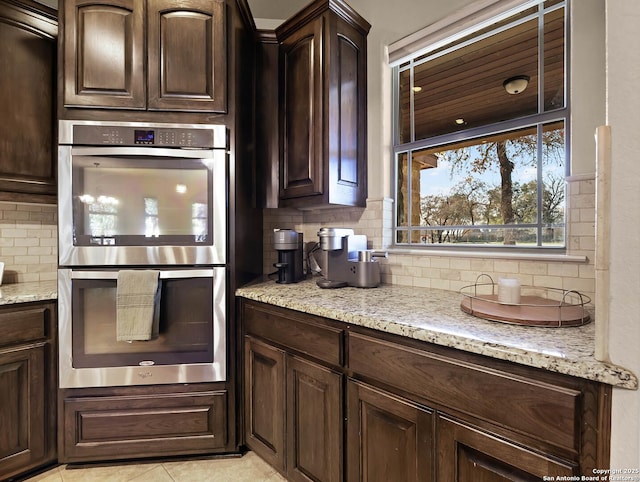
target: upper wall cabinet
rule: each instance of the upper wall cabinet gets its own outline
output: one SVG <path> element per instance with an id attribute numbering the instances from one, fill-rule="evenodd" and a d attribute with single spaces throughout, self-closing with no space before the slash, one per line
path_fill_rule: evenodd
<path id="1" fill-rule="evenodd" d="M 31 1 L 18 1 L 0 0 L 0 117 L 2 124 L 0 131 L 0 201 L 43 203 L 56 203 L 56 151 L 55 112 L 56 44 L 58 25 L 55 11 Z"/>
<path id="2" fill-rule="evenodd" d="M 341 0 L 317 0 L 275 30 L 279 45 L 280 164 L 279 187 L 280 206 L 306 208 L 322 205 L 339 205 L 364 206 L 366 201 L 366 121 L 366 37 L 371 25 Z"/>
<path id="3" fill-rule="evenodd" d="M 201 112 L 227 112 L 226 88 L 227 62 L 225 0 L 65 0 L 64 5 L 64 106 L 69 107 L 80 107 Z"/>

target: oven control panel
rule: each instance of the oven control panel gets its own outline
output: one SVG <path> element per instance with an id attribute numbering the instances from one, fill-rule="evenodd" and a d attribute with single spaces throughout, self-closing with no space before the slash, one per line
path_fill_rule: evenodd
<path id="1" fill-rule="evenodd" d="M 73 126 L 73 144 L 78 145 L 107 146 L 136 146 L 190 148 L 211 148 L 222 147 L 219 132 L 224 126 L 180 127 L 158 127 L 111 125 L 87 125 L 82 124 Z"/>

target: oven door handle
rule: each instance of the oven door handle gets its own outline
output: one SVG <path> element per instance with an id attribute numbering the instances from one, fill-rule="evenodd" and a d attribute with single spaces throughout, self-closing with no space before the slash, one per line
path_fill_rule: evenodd
<path id="1" fill-rule="evenodd" d="M 71 147 L 71 156 L 129 156 L 152 157 L 165 157 L 188 158 L 198 159 L 205 158 L 212 158 L 215 151 L 220 151 L 220 149 L 201 149 L 181 148 L 175 149 L 151 147 Z"/>
<path id="2" fill-rule="evenodd" d="M 159 270 L 159 279 L 174 279 L 197 278 L 215 278 L 215 269 L 194 269 L 192 270 Z M 87 271 L 71 270 L 71 279 L 78 279 L 117 280 L 118 275 L 118 271 Z"/>

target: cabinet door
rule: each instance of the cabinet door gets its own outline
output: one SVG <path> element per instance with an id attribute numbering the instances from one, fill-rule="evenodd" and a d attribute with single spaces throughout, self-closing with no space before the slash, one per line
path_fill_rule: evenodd
<path id="1" fill-rule="evenodd" d="M 66 0 L 64 4 L 64 105 L 72 107 L 102 107 L 136 109 L 145 109 L 145 102 L 144 2 L 137 0 Z"/>
<path id="2" fill-rule="evenodd" d="M 226 112 L 226 60 L 225 7 L 224 0 L 190 0 L 186 2 L 178 2 L 174 0 L 148 0 L 148 60 L 149 64 L 148 83 L 149 95 L 148 106 L 149 110 L 168 110 Z"/>
<path id="3" fill-rule="evenodd" d="M 332 35 L 332 49 L 325 67 L 330 70 L 326 76 L 329 80 L 328 95 L 328 136 L 327 140 L 330 154 L 327 159 L 328 165 L 328 179 L 329 203 L 356 206 L 365 206 L 367 194 L 367 159 L 366 154 L 367 132 L 366 57 L 366 37 L 357 29 L 347 22 L 336 21 L 337 34 Z"/>
<path id="4" fill-rule="evenodd" d="M 56 203 L 56 185 L 55 170 L 57 153 L 55 147 L 55 94 L 57 21 L 52 15 L 41 13 L 30 6 L 21 7 L 18 3 L 4 2 L 0 3 L 0 94 L 0 117 L 2 124 L 0 131 L 0 201 L 35 202 Z"/>
<path id="5" fill-rule="evenodd" d="M 347 481 L 352 482 L 385 482 L 392 481 L 419 482 L 429 482 L 437 480 L 434 476 L 433 413 L 411 402 L 354 381 L 349 380 L 347 384 Z"/>
<path id="6" fill-rule="evenodd" d="M 305 482 L 312 481 L 335 482 L 342 480 L 342 435 L 343 431 L 342 412 L 342 376 L 328 369 L 296 357 L 287 357 L 287 467 L 288 480 Z"/>
<path id="7" fill-rule="evenodd" d="M 281 66 L 282 138 L 282 161 L 280 167 L 280 199 L 287 199 L 323 194 L 323 115 L 322 42 L 324 19 L 320 18 L 305 25 L 283 41 L 281 45 Z"/>
<path id="8" fill-rule="evenodd" d="M 578 474 L 576 470 L 569 462 L 565 463 L 544 456 L 454 420 L 443 417 L 438 417 L 438 482 L 493 482 L 522 481 L 538 482 L 547 476 L 554 480 L 559 476 L 569 476 Z"/>
<path id="9" fill-rule="evenodd" d="M 249 336 L 245 336 L 244 347 L 244 386 L 244 405 L 245 441 L 248 447 L 254 451 L 274 467 L 281 471 L 285 469 L 285 353 L 281 350 L 257 340 Z"/>
<path id="10" fill-rule="evenodd" d="M 45 402 L 45 346 L 38 346 L 29 348 L 0 351 L 0 428 L 0 479 L 28 470 L 44 463 L 47 451 L 46 443 Z"/>

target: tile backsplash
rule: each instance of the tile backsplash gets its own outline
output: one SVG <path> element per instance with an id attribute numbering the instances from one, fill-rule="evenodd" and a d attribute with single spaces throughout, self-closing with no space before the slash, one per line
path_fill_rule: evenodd
<path id="1" fill-rule="evenodd" d="M 531 285 L 579 291 L 595 300 L 595 181 L 593 177 L 586 176 L 570 180 L 567 185 L 568 206 L 567 227 L 567 255 L 586 257 L 586 261 L 567 260 L 560 257 L 557 261 L 546 258 L 535 259 L 482 256 L 458 256 L 454 254 L 440 255 L 429 253 L 421 254 L 419 250 L 391 250 L 387 259 L 380 259 L 383 283 L 436 288 L 456 291 L 464 286 L 474 283 L 480 274 L 489 274 L 496 282 L 498 277 L 508 276 L 518 278 L 523 285 Z M 392 242 L 393 204 L 391 199 L 369 200 L 366 208 L 350 208 L 303 211 L 292 209 L 267 209 L 264 213 L 264 274 L 274 272 L 273 263 L 277 262 L 277 252 L 273 249 L 272 234 L 274 228 L 291 228 L 303 233 L 305 243 L 318 241 L 317 232 L 321 226 L 353 228 L 356 234 L 367 234 L 369 249 L 388 249 Z"/>
<path id="2" fill-rule="evenodd" d="M 591 177 L 568 181 L 567 254 L 586 257 L 586 262 L 496 258 L 486 257 L 440 256 L 430 254 L 409 253 L 391 250 L 388 258 L 381 260 L 383 283 L 455 290 L 474 282 L 479 274 L 486 273 L 493 277 L 508 276 L 516 277 L 524 284 L 578 290 L 594 299 L 595 287 L 595 180 Z M 5 263 L 3 283 L 55 280 L 57 275 L 57 208 L 53 205 L 33 205 L 9 203 L 0 203 L 0 261 Z M 292 209 L 266 209 L 264 213 L 263 235 L 264 253 L 263 273 L 274 272 L 273 263 L 277 262 L 277 253 L 273 248 L 272 231 L 276 228 L 290 228 L 302 232 L 306 243 L 316 242 L 318 229 L 323 226 L 354 228 L 356 234 L 367 234 L 369 249 L 388 249 L 392 244 L 393 201 L 389 199 L 369 200 L 366 208 L 350 208 L 303 211 Z"/>
<path id="3" fill-rule="evenodd" d="M 57 207 L 53 205 L 40 205 L 20 204 L 0 202 L 0 261 L 5 262 L 3 284 L 22 282 L 55 280 L 57 276 Z"/>

